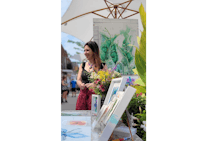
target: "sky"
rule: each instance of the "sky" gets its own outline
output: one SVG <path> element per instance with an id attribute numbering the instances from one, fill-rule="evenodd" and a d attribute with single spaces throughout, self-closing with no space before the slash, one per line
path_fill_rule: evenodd
<path id="1" fill-rule="evenodd" d="M 67 50 L 68 53 L 72 55 L 76 54 L 76 51 L 79 51 L 77 50 L 75 50 L 73 47 L 79 47 L 75 44 L 66 42 L 69 40 L 78 41 L 82 42 L 82 41 L 78 39 L 73 36 L 72 36 L 69 34 L 67 34 L 63 32 L 61 32 L 61 42 L 63 46 L 64 49 Z M 62 17 L 68 8 L 72 0 L 61 0 L 61 17 Z M 73 61 L 73 59 L 70 60 Z"/>

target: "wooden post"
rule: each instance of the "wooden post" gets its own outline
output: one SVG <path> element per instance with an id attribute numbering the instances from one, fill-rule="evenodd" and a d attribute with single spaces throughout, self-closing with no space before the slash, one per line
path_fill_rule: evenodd
<path id="1" fill-rule="evenodd" d="M 113 139 L 113 131 L 112 133 L 108 141 L 112 141 Z"/>
<path id="2" fill-rule="evenodd" d="M 118 6 L 116 5 L 114 5 L 115 13 L 115 20 L 117 17 L 117 10 Z"/>
<path id="3" fill-rule="evenodd" d="M 134 141 L 130 127 L 129 122 L 128 115 L 127 117 L 127 121 L 129 129 L 131 136 L 132 141 Z"/>

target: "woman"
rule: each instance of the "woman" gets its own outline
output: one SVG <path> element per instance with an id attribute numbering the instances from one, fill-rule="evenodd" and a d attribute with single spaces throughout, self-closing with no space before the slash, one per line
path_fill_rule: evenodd
<path id="1" fill-rule="evenodd" d="M 63 100 L 63 102 L 67 102 L 67 95 L 69 91 L 67 85 L 69 84 L 66 84 L 63 82 L 67 80 L 65 79 L 67 79 L 65 75 L 64 77 L 63 75 L 61 84 L 62 88 Z"/>
<path id="2" fill-rule="evenodd" d="M 99 48 L 96 42 L 92 41 L 90 41 L 86 43 L 84 47 L 84 54 L 86 57 L 88 61 L 86 62 L 84 62 L 80 65 L 78 74 L 77 79 L 77 83 L 80 88 L 80 93 L 77 100 L 76 106 L 76 110 L 91 110 L 91 99 L 93 92 L 88 89 L 91 87 L 95 87 L 95 85 L 94 83 L 90 83 L 88 79 L 89 78 L 92 71 L 98 71 L 101 69 L 107 70 L 107 65 L 106 67 L 105 63 L 101 63 L 101 61 L 99 53 Z"/>

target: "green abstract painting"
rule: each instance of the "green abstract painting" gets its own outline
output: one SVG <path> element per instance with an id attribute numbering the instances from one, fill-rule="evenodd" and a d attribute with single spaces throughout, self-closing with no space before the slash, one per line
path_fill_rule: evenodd
<path id="1" fill-rule="evenodd" d="M 129 45 L 136 43 L 133 40 L 133 35 L 130 34 L 131 28 L 127 26 L 126 25 L 126 29 L 118 31 L 118 34 L 115 34 L 112 36 L 107 28 L 104 29 L 103 32 L 100 32 L 101 39 L 100 54 L 101 60 L 107 64 L 108 68 L 114 68 L 117 64 L 116 71 L 125 75 L 133 74 L 132 68 L 133 70 L 135 67 L 135 60 L 134 51 L 134 47 Z M 120 41 L 121 39 L 121 43 Z"/>

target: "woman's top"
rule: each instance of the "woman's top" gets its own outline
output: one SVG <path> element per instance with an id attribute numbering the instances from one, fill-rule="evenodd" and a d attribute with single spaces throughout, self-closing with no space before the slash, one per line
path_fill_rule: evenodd
<path id="1" fill-rule="evenodd" d="M 91 72 L 89 72 L 86 70 L 85 69 L 85 63 L 87 62 L 83 62 L 82 67 L 83 71 L 82 69 L 81 79 L 82 77 L 82 83 L 86 83 L 84 84 L 89 83 L 90 83 L 89 78 L 91 74 Z M 105 63 L 101 63 L 101 65 L 100 69 L 103 69 L 105 65 Z"/>
<path id="2" fill-rule="evenodd" d="M 64 90 L 68 90 L 68 86 L 64 85 L 61 83 L 61 89 Z M 65 85 L 65 82 L 64 83 Z"/>

